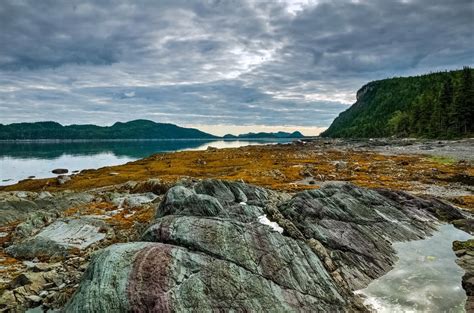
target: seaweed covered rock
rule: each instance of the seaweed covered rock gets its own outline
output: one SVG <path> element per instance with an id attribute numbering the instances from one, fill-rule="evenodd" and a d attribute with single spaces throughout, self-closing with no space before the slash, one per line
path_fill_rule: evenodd
<path id="1" fill-rule="evenodd" d="M 277 312 L 300 311 L 364 311 L 359 298 L 352 292 L 388 271 L 396 258 L 391 242 L 418 239 L 428 235 L 433 231 L 440 212 L 449 211 L 452 216 L 459 214 L 455 208 L 426 199 L 384 190 L 370 190 L 356 187 L 350 184 L 327 184 L 318 190 L 306 191 L 292 196 L 237 182 L 206 180 L 173 187 L 167 192 L 156 212 L 156 219 L 144 233 L 140 242 L 113 245 L 97 253 L 93 258 L 78 290 L 67 306 L 66 312 L 141 312 L 158 311 L 162 312 L 209 311 L 266 311 Z M 406 199 L 400 202 L 395 199 Z"/>

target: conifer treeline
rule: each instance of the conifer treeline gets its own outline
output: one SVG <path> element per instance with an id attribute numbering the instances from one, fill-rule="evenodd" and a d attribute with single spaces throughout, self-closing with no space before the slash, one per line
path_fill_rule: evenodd
<path id="1" fill-rule="evenodd" d="M 436 138 L 455 138 L 472 136 L 474 132 L 474 91 L 473 70 L 466 66 L 463 70 L 447 72 L 434 73 L 417 77 L 395 78 L 373 82 L 363 87 L 359 93 L 363 93 L 352 107 L 339 115 L 323 136 L 336 137 L 383 137 L 390 136 Z"/>

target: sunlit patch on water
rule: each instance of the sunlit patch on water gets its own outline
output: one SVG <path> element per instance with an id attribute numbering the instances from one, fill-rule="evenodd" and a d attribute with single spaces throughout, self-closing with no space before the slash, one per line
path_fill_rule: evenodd
<path id="1" fill-rule="evenodd" d="M 365 304 L 370 305 L 378 312 L 464 312 L 466 296 L 461 284 L 461 279 L 464 272 L 455 262 L 456 257 L 452 249 L 452 242 L 456 240 L 466 240 L 472 238 L 469 234 L 457 229 L 451 224 L 441 226 L 433 236 L 424 240 L 396 243 L 393 246 L 399 258 L 392 270 L 385 275 L 374 281 L 367 288 L 357 292 L 366 296 Z"/>

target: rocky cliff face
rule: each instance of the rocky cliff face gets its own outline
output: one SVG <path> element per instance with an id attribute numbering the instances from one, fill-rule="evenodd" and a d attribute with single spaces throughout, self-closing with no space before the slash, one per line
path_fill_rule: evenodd
<path id="1" fill-rule="evenodd" d="M 350 184 L 325 184 L 321 189 L 302 192 L 292 196 L 241 183 L 215 180 L 205 180 L 197 183 L 186 183 L 170 188 L 156 210 L 155 219 L 141 237 L 140 241 L 112 245 L 94 255 L 77 291 L 66 307 L 66 312 L 128 312 L 212 310 L 233 311 L 266 311 L 277 312 L 300 311 L 366 311 L 353 291 L 364 287 L 371 281 L 388 271 L 396 258 L 391 242 L 418 239 L 431 234 L 440 219 L 451 221 L 464 218 L 463 214 L 455 208 L 433 199 L 415 197 L 402 192 L 363 189 Z"/>

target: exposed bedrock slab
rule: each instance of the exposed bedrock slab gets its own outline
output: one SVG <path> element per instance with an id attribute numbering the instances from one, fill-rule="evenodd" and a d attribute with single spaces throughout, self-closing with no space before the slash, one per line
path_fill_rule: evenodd
<path id="1" fill-rule="evenodd" d="M 108 228 L 103 221 L 87 218 L 79 219 L 66 219 L 58 220 L 46 227 L 39 233 L 33 237 L 12 245 L 6 249 L 7 253 L 15 257 L 20 258 L 32 259 L 36 257 L 65 257 L 71 249 L 77 249 L 81 250 L 86 248 L 92 244 L 104 239 Z"/>
<path id="2" fill-rule="evenodd" d="M 83 193 L 70 193 L 52 194 L 48 192 L 42 192 L 38 193 L 32 192 L 0 192 L 0 226 L 4 226 L 13 222 L 27 219 L 32 214 L 42 212 L 45 214 L 50 214 L 67 209 L 67 208 L 90 202 L 95 198 L 91 194 Z"/>
<path id="3" fill-rule="evenodd" d="M 290 289 L 301 294 L 306 294 L 328 302 L 345 303 L 320 260 L 307 244 L 284 236 L 268 227 L 257 222 L 246 224 L 240 222 L 227 220 L 202 218 L 198 220 L 188 216 L 166 216 L 148 230 L 143 239 L 148 241 L 163 242 L 187 248 L 192 251 L 197 251 L 221 260 L 232 263 L 254 274 L 262 277 L 286 289 Z"/>
<path id="4" fill-rule="evenodd" d="M 273 312 L 294 311 L 302 307 L 320 309 L 327 311 L 340 311 L 343 301 L 331 302 L 281 286 L 276 283 L 233 263 L 201 253 L 191 251 L 181 247 L 159 243 L 140 243 L 115 245 L 108 248 L 95 258 L 86 273 L 80 288 L 64 311 L 71 312 L 131 312 L 207 311 L 211 310 L 266 311 Z"/>
<path id="5" fill-rule="evenodd" d="M 387 273 L 396 258 L 391 242 L 418 239 L 428 235 L 434 230 L 439 217 L 450 220 L 464 217 L 457 209 L 433 199 L 424 199 L 397 192 L 362 189 L 349 184 L 326 184 L 321 189 L 298 193 L 291 198 L 287 195 L 240 183 L 207 180 L 195 184 L 175 186 L 168 191 L 157 210 L 155 221 L 142 236 L 142 241 L 111 246 L 95 255 L 77 292 L 65 310 L 69 312 L 96 312 L 199 311 L 222 310 L 287 312 L 296 311 L 365 311 L 352 291 L 364 287 L 373 279 Z M 283 233 L 261 223 L 264 214 L 284 229 Z"/>

